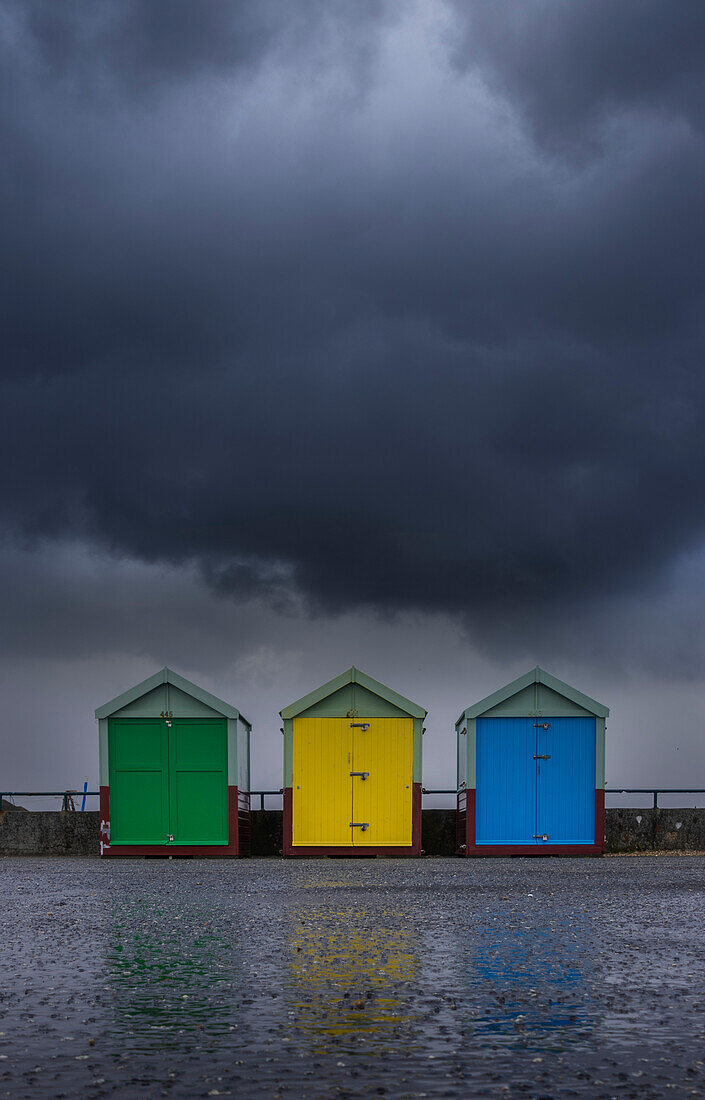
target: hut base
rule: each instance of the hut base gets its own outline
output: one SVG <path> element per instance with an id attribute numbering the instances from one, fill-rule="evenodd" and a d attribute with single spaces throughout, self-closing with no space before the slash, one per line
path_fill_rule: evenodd
<path id="1" fill-rule="evenodd" d="M 174 844 L 150 845 L 128 845 L 112 844 L 110 837 L 110 802 L 108 786 L 100 786 L 100 857 L 169 857 L 173 858 L 214 857 L 242 857 L 250 855 L 250 806 L 248 794 L 239 792 L 237 786 L 228 786 L 228 833 L 229 839 L 227 845 L 178 845 Z"/>
<path id="2" fill-rule="evenodd" d="M 285 788 L 283 802 L 283 856 L 297 858 L 325 858 L 329 857 L 346 858 L 398 858 L 419 857 L 423 855 L 421 843 L 422 797 L 422 785 L 414 782 L 412 796 L 412 844 L 408 846 L 374 846 L 364 847 L 344 846 L 294 846 L 292 842 L 293 832 L 293 822 L 292 817 L 293 795 L 292 787 Z"/>
<path id="3" fill-rule="evenodd" d="M 514 845 L 476 844 L 476 817 L 475 813 L 476 801 L 476 792 L 473 788 L 458 792 L 457 813 L 457 836 L 458 846 L 456 854 L 469 857 L 546 856 L 603 856 L 605 847 L 605 793 L 603 789 L 595 790 L 595 843 L 578 845 L 563 844 L 527 845 Z"/>

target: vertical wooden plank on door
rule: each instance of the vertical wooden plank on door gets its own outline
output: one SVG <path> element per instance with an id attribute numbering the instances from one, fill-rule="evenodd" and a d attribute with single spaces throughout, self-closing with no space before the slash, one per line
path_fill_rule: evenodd
<path id="1" fill-rule="evenodd" d="M 108 721 L 110 810 L 111 822 L 111 841 L 113 845 L 143 845 L 166 844 L 169 833 L 169 791 L 167 725 L 162 719 L 110 719 Z"/>
<path id="2" fill-rule="evenodd" d="M 226 845 L 228 841 L 227 725 L 226 719 L 173 719 L 169 729 L 170 831 L 174 845 Z"/>
<path id="3" fill-rule="evenodd" d="M 547 844 L 585 845 L 595 843 L 595 752 L 596 722 L 595 717 L 570 717 L 554 718 L 546 717 L 539 727 L 538 756 L 549 756 L 547 760 L 539 759 L 537 832 L 548 836 Z"/>
<path id="4" fill-rule="evenodd" d="M 476 725 L 476 845 L 534 845 L 536 829 L 536 731 L 534 718 L 478 718 Z"/>
<path id="5" fill-rule="evenodd" d="M 349 718 L 298 717 L 293 720 L 292 773 L 292 846 L 320 846 L 330 847 L 353 846 L 350 824 L 352 817 L 352 731 Z"/>
<path id="6" fill-rule="evenodd" d="M 412 843 L 413 766 L 413 720 L 409 718 L 355 718 L 355 722 L 369 725 L 366 730 L 357 725 L 353 727 L 353 772 L 370 773 L 363 779 L 361 775 L 353 776 L 353 820 L 369 825 L 367 829 L 353 828 L 353 842 L 356 847 L 409 847 Z"/>

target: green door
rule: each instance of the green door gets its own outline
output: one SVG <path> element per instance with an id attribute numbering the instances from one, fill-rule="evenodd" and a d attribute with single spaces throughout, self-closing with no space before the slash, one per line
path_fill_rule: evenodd
<path id="1" fill-rule="evenodd" d="M 162 719 L 109 719 L 109 763 L 111 843 L 127 845 L 165 844 L 169 832 L 168 728 Z"/>
<path id="2" fill-rule="evenodd" d="M 163 719 L 109 719 L 109 762 L 111 841 L 113 845 L 226 845 L 228 841 L 227 729 L 226 719 L 172 719 L 170 727 Z"/>
<path id="3" fill-rule="evenodd" d="M 227 745 L 226 720 L 176 719 L 172 723 L 169 740 L 170 806 L 171 832 L 174 844 L 192 845 L 205 844 L 228 844 Z"/>

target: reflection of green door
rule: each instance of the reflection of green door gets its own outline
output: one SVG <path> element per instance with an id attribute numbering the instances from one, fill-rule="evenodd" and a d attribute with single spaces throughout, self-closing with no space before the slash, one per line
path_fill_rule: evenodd
<path id="1" fill-rule="evenodd" d="M 170 727 L 161 719 L 109 719 L 109 762 L 111 841 L 113 845 L 144 845 L 172 843 L 186 845 L 228 844 L 227 745 L 227 721 L 219 719 L 173 719 Z"/>

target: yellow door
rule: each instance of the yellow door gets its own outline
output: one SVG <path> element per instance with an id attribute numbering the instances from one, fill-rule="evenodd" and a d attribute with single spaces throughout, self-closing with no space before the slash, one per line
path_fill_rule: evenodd
<path id="1" fill-rule="evenodd" d="M 353 845 L 358 846 L 410 846 L 412 841 L 413 745 L 413 720 L 409 718 L 356 718 L 352 720 L 353 747 L 351 772 L 358 773 L 352 776 L 353 792 Z"/>
<path id="2" fill-rule="evenodd" d="M 350 718 L 331 718 L 301 717 L 293 720 L 293 799 L 292 846 L 351 846 L 353 842 L 350 824 L 352 817 L 352 780 L 350 776 L 353 730 Z"/>

